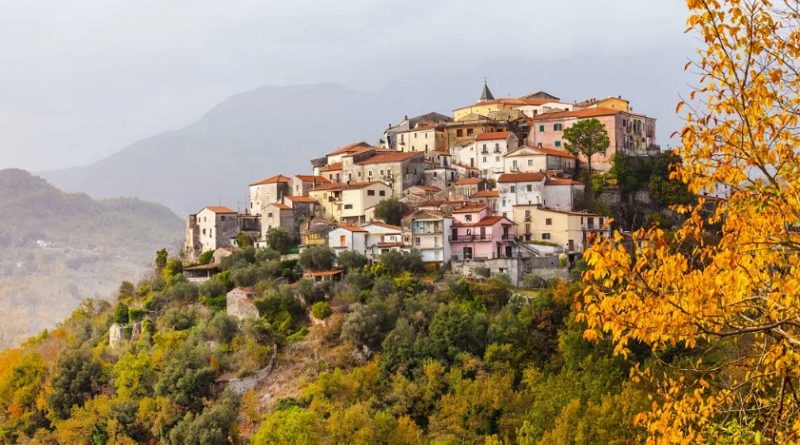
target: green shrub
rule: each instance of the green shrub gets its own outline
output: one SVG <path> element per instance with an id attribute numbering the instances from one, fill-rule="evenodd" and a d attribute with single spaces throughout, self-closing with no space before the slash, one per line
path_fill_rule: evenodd
<path id="1" fill-rule="evenodd" d="M 202 265 L 209 264 L 213 258 L 213 251 L 205 251 L 200 255 L 198 259 L 198 263 Z"/>
<path id="2" fill-rule="evenodd" d="M 322 301 L 318 301 L 311 306 L 311 313 L 316 319 L 323 320 L 330 316 L 333 312 L 330 306 L 327 302 Z"/>

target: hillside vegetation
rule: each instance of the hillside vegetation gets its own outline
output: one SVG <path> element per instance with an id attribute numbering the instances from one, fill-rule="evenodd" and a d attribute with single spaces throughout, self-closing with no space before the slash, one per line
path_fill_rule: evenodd
<path id="1" fill-rule="evenodd" d="M 578 284 L 527 277 L 531 288 L 512 288 L 503 276 L 477 281 L 422 273 L 420 258 L 414 254 L 388 253 L 372 266 L 356 255 L 345 256 L 341 263 L 349 272 L 340 283 L 317 283 L 303 279 L 297 261 L 280 261 L 277 251 L 246 248 L 223 260 L 223 272 L 199 286 L 184 280 L 178 259 L 159 257 L 154 272 L 137 283 L 123 282 L 115 304 L 88 300 L 59 327 L 0 355 L 0 439 L 10 443 L 128 444 L 133 443 L 202 444 L 254 443 L 259 444 L 341 444 L 629 443 L 640 431 L 631 424 L 633 415 L 649 405 L 645 390 L 625 380 L 632 363 L 646 363 L 644 351 L 626 360 L 614 356 L 608 343 L 591 344 L 582 339 L 583 326 L 575 321 L 570 306 Z M 241 322 L 225 314 L 225 293 L 236 286 L 254 287 L 260 318 Z M 332 258 L 322 247 L 299 258 L 305 268 Z M 125 342 L 110 347 L 108 329 L 115 322 L 125 327 Z M 238 393 L 231 388 L 261 370 L 255 384 Z"/>
<path id="2" fill-rule="evenodd" d="M 0 347 L 16 342 L 63 319 L 87 296 L 109 297 L 123 278 L 138 275 L 145 271 L 156 249 L 162 246 L 172 246 L 180 239 L 182 223 L 179 218 L 164 207 L 134 199 L 114 199 L 95 201 L 83 194 L 69 194 L 61 192 L 42 179 L 22 170 L 1 170 L 0 175 L 0 247 L 3 252 L 0 263 Z"/>

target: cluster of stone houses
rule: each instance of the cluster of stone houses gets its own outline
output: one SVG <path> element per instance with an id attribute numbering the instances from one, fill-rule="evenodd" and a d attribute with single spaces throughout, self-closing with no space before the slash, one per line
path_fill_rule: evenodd
<path id="1" fill-rule="evenodd" d="M 655 119 L 633 112 L 628 101 L 619 97 L 570 103 L 542 91 L 518 98 L 495 98 L 485 83 L 480 98 L 473 104 L 455 109 L 451 117 L 434 112 L 409 118 L 387 128 L 378 146 L 361 141 L 345 145 L 311 161 L 311 173 L 288 176 L 280 174 L 250 184 L 248 208 L 237 210 L 211 205 L 188 217 L 184 253 L 189 263 L 206 250 L 235 246 L 237 237 L 244 232 L 262 246 L 271 228 L 282 227 L 303 247 L 325 244 L 337 251 L 357 251 L 372 259 L 390 250 L 418 250 L 425 262 L 442 268 L 457 262 L 478 263 L 500 273 L 523 268 L 518 263 L 549 256 L 573 257 L 609 228 L 607 217 L 575 210 L 575 198 L 583 194 L 584 185 L 572 178 L 584 159 L 572 155 L 564 149 L 563 131 L 579 120 L 597 118 L 604 125 L 612 143 L 605 155 L 596 154 L 591 163 L 601 172 L 608 169 L 616 152 L 644 156 L 660 152 L 655 142 Z M 397 197 L 409 210 L 398 227 L 375 219 L 375 209 L 380 200 Z"/>

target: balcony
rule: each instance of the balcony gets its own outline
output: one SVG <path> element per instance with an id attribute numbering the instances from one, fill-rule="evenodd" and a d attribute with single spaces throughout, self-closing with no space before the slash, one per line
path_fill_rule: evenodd
<path id="1" fill-rule="evenodd" d="M 460 234 L 456 236 L 450 235 L 448 238 L 449 241 L 454 242 L 462 242 L 485 241 L 491 241 L 491 235 L 487 234 L 479 235 L 481 234 L 472 234 L 468 235 L 466 234 Z"/>
<path id="2" fill-rule="evenodd" d="M 501 237 L 502 240 L 513 240 L 514 238 L 514 236 L 510 234 L 507 233 L 503 233 Z"/>

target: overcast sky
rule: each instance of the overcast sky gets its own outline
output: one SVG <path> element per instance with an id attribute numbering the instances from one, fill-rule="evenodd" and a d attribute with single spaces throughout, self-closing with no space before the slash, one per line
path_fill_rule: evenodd
<path id="1" fill-rule="evenodd" d="M 15 166 L 33 170 L 52 169 L 85 164 L 104 157 L 141 138 L 191 123 L 215 104 L 233 94 L 264 85 L 332 82 L 363 90 L 376 89 L 398 77 L 441 76 L 504 57 L 538 61 L 544 69 L 557 71 L 557 65 L 546 62 L 586 54 L 615 57 L 646 52 L 689 52 L 692 42 L 683 33 L 686 10 L 682 0 L 603 0 L 517 1 L 455 0 L 390 2 L 381 0 L 293 1 L 201 0 L 0 0 L 0 168 Z M 444 111 L 463 104 L 443 104 Z"/>

